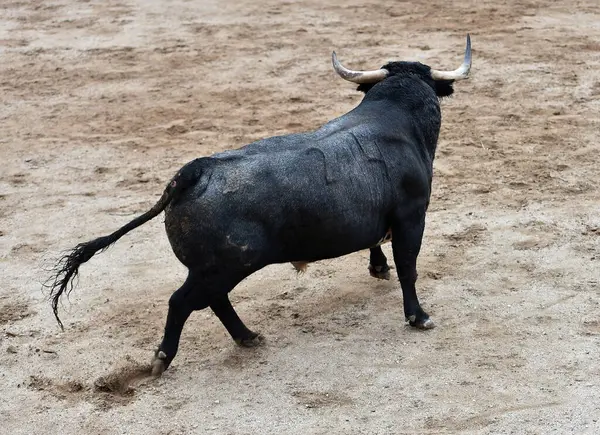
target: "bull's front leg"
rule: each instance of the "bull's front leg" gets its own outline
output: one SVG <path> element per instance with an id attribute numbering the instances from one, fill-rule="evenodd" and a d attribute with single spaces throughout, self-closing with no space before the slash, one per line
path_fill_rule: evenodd
<path id="1" fill-rule="evenodd" d="M 390 280 L 390 268 L 387 263 L 387 259 L 382 250 L 380 246 L 375 247 L 370 249 L 370 260 L 368 268 L 371 276 L 375 278 L 379 279 Z"/>
<path id="2" fill-rule="evenodd" d="M 393 254 L 398 276 L 401 286 L 403 295 L 405 316 L 410 325 L 422 329 L 430 329 L 434 327 L 434 323 L 426 312 L 421 307 L 417 295 L 415 286 L 417 278 L 417 274 L 416 265 L 424 231 L 425 219 L 425 208 L 407 216 L 403 216 L 392 224 L 392 246 Z"/>

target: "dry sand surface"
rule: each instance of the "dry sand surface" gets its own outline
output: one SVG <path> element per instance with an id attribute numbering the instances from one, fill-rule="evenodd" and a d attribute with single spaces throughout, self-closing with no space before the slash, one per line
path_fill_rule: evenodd
<path id="1" fill-rule="evenodd" d="M 166 434 L 497 433 L 533 434 L 600 433 L 600 146 L 600 5 L 597 0 L 565 1 L 331 1 L 3 0 L 0 5 L 0 431 L 4 434 Z M 270 266 L 242 282 L 231 298 L 248 326 L 263 333 L 267 344 L 255 349 L 238 349 L 211 311 L 196 312 L 186 324 L 178 357 L 163 377 L 152 382 L 140 376 L 162 336 L 168 297 L 182 282 L 186 272 L 171 252 L 160 216 L 82 267 L 79 286 L 62 310 L 66 330 L 60 333 L 40 286 L 45 268 L 62 250 L 114 230 L 153 204 L 176 169 L 193 158 L 240 146 L 266 136 L 313 129 L 356 106 L 362 96 L 333 72 L 329 59 L 332 48 L 350 68 L 376 68 L 391 59 L 418 60 L 443 70 L 460 65 L 467 31 L 473 36 L 473 78 L 457 84 L 455 97 L 442 102 L 444 121 L 435 165 L 434 190 L 419 267 L 418 294 L 439 327 L 424 333 L 405 326 L 398 282 L 372 280 L 367 273 L 368 251 L 310 265 L 307 273 L 298 277 L 290 264 Z"/>

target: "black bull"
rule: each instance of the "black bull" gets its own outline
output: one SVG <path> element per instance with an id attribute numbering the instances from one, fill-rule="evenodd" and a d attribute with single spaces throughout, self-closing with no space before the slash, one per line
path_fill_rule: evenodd
<path id="1" fill-rule="evenodd" d="M 166 232 L 175 255 L 190 270 L 185 283 L 171 295 L 163 340 L 155 354 L 154 373 L 159 374 L 167 368 L 176 354 L 183 326 L 192 311 L 211 307 L 237 344 L 247 346 L 256 345 L 262 337 L 247 328 L 237 315 L 227 295 L 241 280 L 269 264 L 291 262 L 298 264 L 336 257 L 369 248 L 371 252 L 369 268 L 373 277 L 389 277 L 389 265 L 378 243 L 391 231 L 393 255 L 403 294 L 405 316 L 412 326 L 427 329 L 434 325 L 419 303 L 415 288 L 417 259 L 420 249 L 431 190 L 432 168 L 441 122 L 439 99 L 452 94 L 453 76 L 442 80 L 429 66 L 411 62 L 392 62 L 358 80 L 359 72 L 350 72 L 346 78 L 359 83 L 366 96 L 356 108 L 313 132 L 273 137 L 250 144 L 240 149 L 194 160 L 183 167 L 170 182 L 155 206 L 114 233 L 79 245 L 60 260 L 50 283 L 54 313 L 61 327 L 57 311 L 60 295 L 69 292 L 80 265 L 133 229 L 165 211 Z"/>

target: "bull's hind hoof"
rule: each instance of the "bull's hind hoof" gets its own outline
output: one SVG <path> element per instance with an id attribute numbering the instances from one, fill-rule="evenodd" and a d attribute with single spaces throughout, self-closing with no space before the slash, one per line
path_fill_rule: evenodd
<path id="1" fill-rule="evenodd" d="M 418 329 L 422 329 L 424 330 L 431 329 L 435 328 L 435 324 L 430 318 L 420 319 L 416 320 L 415 316 L 410 316 L 407 320 L 409 321 L 409 325 Z"/>
<path id="2" fill-rule="evenodd" d="M 166 355 L 163 351 L 157 350 L 151 363 L 151 375 L 156 378 L 160 377 L 164 372 L 167 368 Z"/>
<path id="3" fill-rule="evenodd" d="M 370 263 L 368 268 L 371 276 L 378 279 L 389 280 L 390 280 L 391 277 L 390 272 L 390 267 L 386 265 L 382 266 L 372 266 Z"/>
<path id="4" fill-rule="evenodd" d="M 247 347 L 247 348 L 260 346 L 264 342 L 264 338 L 261 334 L 255 333 L 254 332 L 251 336 L 237 339 L 235 339 L 236 344 L 237 344 L 242 347 Z"/>

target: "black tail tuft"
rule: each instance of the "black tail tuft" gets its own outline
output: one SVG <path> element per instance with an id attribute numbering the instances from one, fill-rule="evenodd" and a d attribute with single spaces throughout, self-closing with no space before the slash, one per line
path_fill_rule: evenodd
<path id="1" fill-rule="evenodd" d="M 81 265 L 93 257 L 98 251 L 102 251 L 106 249 L 119 238 L 113 235 L 101 237 L 91 241 L 77 245 L 72 251 L 59 259 L 52 271 L 52 277 L 43 285 L 50 289 L 50 295 L 53 312 L 60 327 L 64 330 L 64 327 L 58 315 L 58 306 L 60 298 L 66 290 L 67 297 L 74 288 L 74 281 L 78 275 L 78 270 Z"/>

